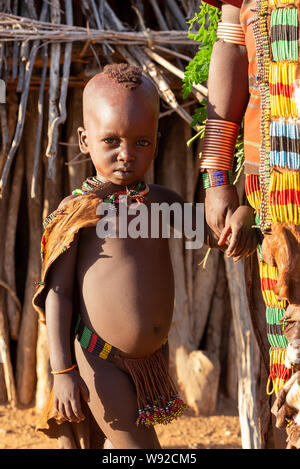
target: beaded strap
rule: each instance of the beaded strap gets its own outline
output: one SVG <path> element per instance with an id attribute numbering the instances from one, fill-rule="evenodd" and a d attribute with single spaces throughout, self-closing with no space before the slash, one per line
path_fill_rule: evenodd
<path id="1" fill-rule="evenodd" d="M 105 360 L 110 360 L 116 353 L 117 349 L 110 344 L 106 342 L 102 339 L 85 325 L 82 321 L 81 317 L 79 315 L 75 329 L 75 333 L 79 342 L 83 348 L 90 352 L 94 355 Z"/>
<path id="2" fill-rule="evenodd" d="M 268 191 L 269 187 L 270 171 L 270 135 L 269 133 L 271 108 L 269 82 L 270 56 L 268 30 L 267 24 L 268 6 L 268 0 L 256 0 L 256 14 L 252 21 L 253 32 L 257 54 L 257 68 L 258 66 L 257 83 L 261 97 L 261 118 L 260 127 L 262 139 L 260 149 L 260 165 L 259 172 L 260 180 L 261 200 L 259 224 L 260 229 L 264 232 L 269 231 L 271 223 L 269 209 L 269 195 Z"/>
<path id="3" fill-rule="evenodd" d="M 298 49 L 298 8 L 279 8 L 272 11 L 271 18 L 271 31 L 270 31 L 273 60 L 277 61 L 286 60 L 293 60 L 297 61 L 299 52 Z"/>
<path id="4" fill-rule="evenodd" d="M 203 188 L 206 189 L 213 187 L 221 186 L 225 185 L 229 185 L 233 183 L 233 175 L 231 171 L 224 171 L 220 170 L 220 171 L 207 172 L 203 172 L 202 175 Z"/>

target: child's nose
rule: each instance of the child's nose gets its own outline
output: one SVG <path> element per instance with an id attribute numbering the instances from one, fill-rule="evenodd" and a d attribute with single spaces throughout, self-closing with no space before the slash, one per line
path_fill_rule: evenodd
<path id="1" fill-rule="evenodd" d="M 124 145 L 120 150 L 118 157 L 119 160 L 128 162 L 134 160 L 134 153 L 132 149 L 131 149 L 129 145 Z"/>

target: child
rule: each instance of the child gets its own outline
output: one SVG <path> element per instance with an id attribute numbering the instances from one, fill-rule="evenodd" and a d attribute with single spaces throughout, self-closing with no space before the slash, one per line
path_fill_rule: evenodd
<path id="1" fill-rule="evenodd" d="M 121 194 L 126 193 L 130 202 L 143 201 L 148 208 L 153 203 L 183 203 L 182 199 L 172 191 L 161 186 L 144 184 L 143 178 L 157 152 L 158 136 L 159 96 L 153 84 L 135 67 L 123 64 L 106 66 L 103 72 L 92 78 L 84 89 L 83 100 L 84 127 L 78 129 L 80 151 L 91 156 L 97 175 L 86 180 L 81 190 L 74 190 L 44 222 L 45 229 L 42 241 L 43 271 L 33 304 L 47 325 L 51 366 L 54 378 L 53 392 L 44 419 L 45 429 L 51 420 L 79 425 L 88 414 L 96 423 L 115 448 L 161 448 L 152 424 L 157 422 L 166 423 L 181 414 L 185 405 L 178 395 L 168 372 L 168 355 L 167 338 L 172 319 L 174 296 L 173 274 L 167 238 L 99 238 L 95 228 L 100 218 L 97 211 L 99 200 L 109 202 L 117 209 Z M 240 207 L 232 217 L 223 243 L 232 237 L 231 252 L 239 256 L 252 252 L 257 244 L 250 228 L 253 221 L 247 207 Z M 77 338 L 74 340 L 73 320 Z"/>

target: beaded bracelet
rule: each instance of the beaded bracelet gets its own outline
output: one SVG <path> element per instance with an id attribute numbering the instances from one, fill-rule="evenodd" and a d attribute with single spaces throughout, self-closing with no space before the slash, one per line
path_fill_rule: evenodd
<path id="1" fill-rule="evenodd" d="M 75 364 L 73 365 L 71 365 L 73 366 L 67 369 L 58 371 L 53 371 L 52 369 L 51 374 L 57 375 L 55 374 L 61 374 L 65 373 L 69 371 L 72 371 L 77 365 Z"/>
<path id="2" fill-rule="evenodd" d="M 225 185 L 229 185 L 233 183 L 233 175 L 231 171 L 215 171 L 211 172 L 203 172 L 202 175 L 203 188 L 206 189 L 213 187 L 215 187 Z"/>

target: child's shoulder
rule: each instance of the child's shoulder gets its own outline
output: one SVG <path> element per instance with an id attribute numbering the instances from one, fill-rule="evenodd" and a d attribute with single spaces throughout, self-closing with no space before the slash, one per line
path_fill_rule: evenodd
<path id="1" fill-rule="evenodd" d="M 59 204 L 57 208 L 57 209 L 61 209 L 62 208 L 69 202 L 75 198 L 78 197 L 78 194 L 72 194 L 68 196 L 63 199 L 62 200 Z"/>
<path id="2" fill-rule="evenodd" d="M 179 194 L 165 186 L 160 185 L 156 184 L 149 184 L 150 193 L 151 197 L 151 202 L 155 202 L 160 203 L 166 202 L 170 204 L 176 202 L 181 202 L 182 198 Z"/>

